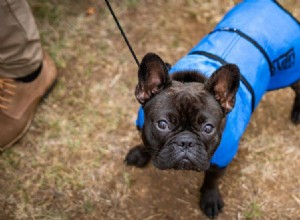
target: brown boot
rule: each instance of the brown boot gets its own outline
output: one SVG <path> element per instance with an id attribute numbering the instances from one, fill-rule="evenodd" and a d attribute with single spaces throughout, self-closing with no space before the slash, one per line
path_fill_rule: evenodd
<path id="1" fill-rule="evenodd" d="M 44 53 L 43 65 L 40 73 L 37 78 L 30 82 L 24 83 L 16 80 L 5 78 L 0 78 L 0 152 L 7 148 L 11 146 L 15 143 L 25 134 L 29 127 L 33 118 L 36 108 L 38 104 L 41 99 L 51 87 L 56 80 L 57 76 L 57 71 L 54 63 L 48 54 Z"/>

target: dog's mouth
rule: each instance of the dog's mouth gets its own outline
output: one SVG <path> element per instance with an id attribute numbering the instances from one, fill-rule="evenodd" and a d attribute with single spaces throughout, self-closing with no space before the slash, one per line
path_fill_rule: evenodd
<path id="1" fill-rule="evenodd" d="M 175 164 L 174 169 L 183 170 L 196 170 L 194 169 L 198 170 L 197 169 L 191 161 L 187 158 L 183 158 L 183 159 L 179 161 Z"/>
<path id="2" fill-rule="evenodd" d="M 179 160 L 178 160 L 173 168 L 173 169 L 180 170 L 188 170 L 203 171 L 207 170 L 209 167 L 209 163 L 207 163 L 204 161 L 201 162 L 201 164 L 197 163 L 196 165 L 189 157 L 186 156 Z"/>
<path id="3" fill-rule="evenodd" d="M 155 167 L 159 169 L 165 170 L 166 169 L 185 170 L 204 171 L 208 169 L 210 164 L 210 161 L 207 154 L 204 150 L 195 150 L 182 152 L 173 148 L 167 148 L 165 149 L 164 149 L 158 154 L 152 157 L 152 161 Z"/>

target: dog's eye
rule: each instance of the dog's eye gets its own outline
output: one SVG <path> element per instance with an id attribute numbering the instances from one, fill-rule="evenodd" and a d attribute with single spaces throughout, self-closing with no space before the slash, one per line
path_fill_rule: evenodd
<path id="1" fill-rule="evenodd" d="M 159 120 L 157 124 L 158 128 L 162 130 L 166 130 L 168 127 L 168 125 L 167 121 L 163 120 Z"/>
<path id="2" fill-rule="evenodd" d="M 206 124 L 204 127 L 204 132 L 208 134 L 212 133 L 214 129 L 213 125 L 209 124 Z"/>

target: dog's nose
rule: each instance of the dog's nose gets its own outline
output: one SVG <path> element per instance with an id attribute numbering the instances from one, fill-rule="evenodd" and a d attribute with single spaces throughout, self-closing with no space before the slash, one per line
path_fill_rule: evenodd
<path id="1" fill-rule="evenodd" d="M 180 141 L 179 139 L 177 143 L 180 148 L 180 149 L 185 150 L 186 150 L 195 146 L 195 141 L 193 139 L 185 137 L 181 138 Z"/>

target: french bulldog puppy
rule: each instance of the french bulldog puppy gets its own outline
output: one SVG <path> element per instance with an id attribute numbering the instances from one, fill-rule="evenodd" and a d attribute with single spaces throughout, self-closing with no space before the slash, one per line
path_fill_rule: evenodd
<path id="1" fill-rule="evenodd" d="M 249 121 L 252 113 L 266 91 L 292 86 L 296 94 L 291 116 L 292 122 L 300 124 L 300 60 L 296 54 L 300 53 L 300 24 L 278 5 L 275 1 L 265 0 L 252 1 L 245 0 L 228 13 L 215 29 L 174 66 L 170 71 L 166 64 L 158 55 L 151 53 L 145 54 L 138 71 L 138 83 L 136 87 L 135 95 L 138 101 L 143 107 L 143 125 L 139 126 L 143 143 L 130 150 L 125 159 L 126 164 L 144 168 L 152 160 L 153 165 L 159 169 L 170 169 L 204 171 L 205 175 L 201 189 L 200 208 L 210 218 L 216 217 L 224 205 L 218 186 L 218 181 L 225 171 L 226 167 L 236 153 L 239 140 Z M 259 25 L 263 26 L 264 31 L 258 30 Z M 272 20 L 269 16 L 276 16 Z"/>
<path id="2" fill-rule="evenodd" d="M 141 131 L 141 135 L 144 145 L 140 145 L 130 150 L 125 159 L 126 164 L 141 167 L 145 167 L 151 159 L 154 166 L 161 170 L 170 169 L 205 171 L 205 176 L 201 191 L 200 207 L 208 217 L 216 217 L 224 205 L 218 186 L 218 180 L 225 172 L 225 168 L 219 168 L 210 164 L 211 157 L 217 148 L 220 142 L 226 121 L 226 115 L 234 108 L 235 100 L 235 95 L 238 89 L 240 80 L 240 73 L 238 67 L 233 64 L 228 64 L 221 67 L 208 78 L 197 72 L 179 72 L 169 75 L 168 70 L 163 60 L 157 55 L 149 52 L 142 60 L 138 73 L 139 81 L 135 93 L 137 99 L 144 108 L 145 116 L 145 122 Z M 295 101 L 292 113 L 292 121 L 300 123 L 300 83 L 298 82 L 292 86 L 296 94 Z"/>

